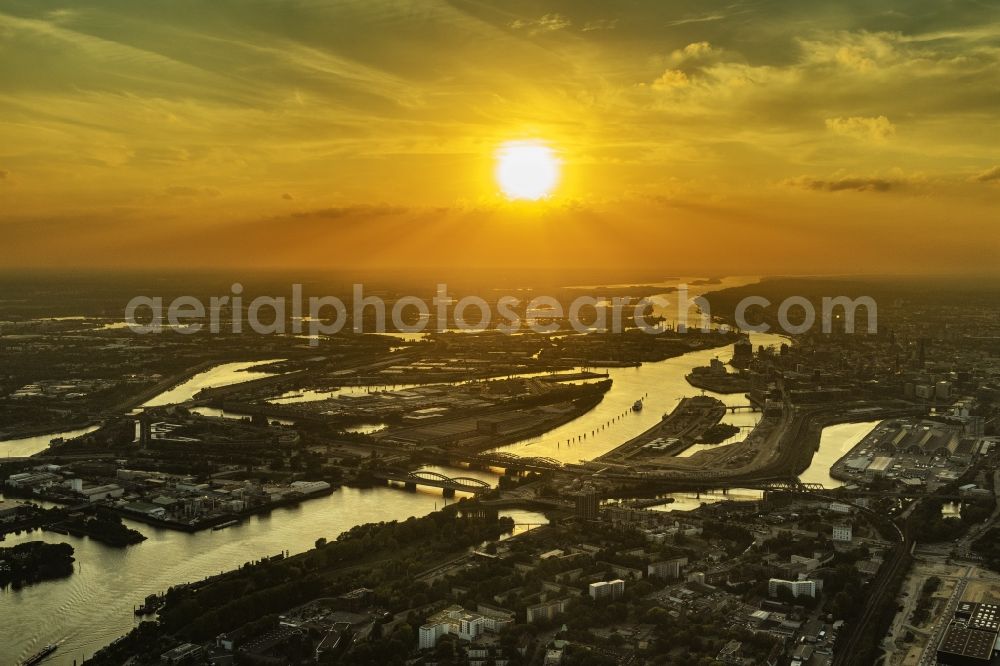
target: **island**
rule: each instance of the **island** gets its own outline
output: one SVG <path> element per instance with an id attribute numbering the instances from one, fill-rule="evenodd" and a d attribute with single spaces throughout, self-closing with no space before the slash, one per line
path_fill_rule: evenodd
<path id="1" fill-rule="evenodd" d="M 117 547 L 124 547 L 140 543 L 146 540 L 145 536 L 137 530 L 127 527 L 117 515 L 104 511 L 99 511 L 96 515 L 88 516 L 81 513 L 70 513 L 65 520 L 45 527 L 47 530 L 75 536 L 87 536 L 106 545 Z"/>
<path id="2" fill-rule="evenodd" d="M 74 551 L 73 547 L 66 543 L 52 544 L 39 541 L 32 541 L 5 548 L 0 548 L 0 588 L 5 589 L 9 587 L 15 589 L 48 580 L 68 577 L 73 573 Z"/>
<path id="3" fill-rule="evenodd" d="M 733 393 L 748 393 L 751 388 L 750 376 L 745 373 L 732 373 L 728 372 L 723 362 L 713 358 L 709 366 L 696 367 L 685 377 L 689 384 L 698 388 L 716 393 L 728 394 Z"/>

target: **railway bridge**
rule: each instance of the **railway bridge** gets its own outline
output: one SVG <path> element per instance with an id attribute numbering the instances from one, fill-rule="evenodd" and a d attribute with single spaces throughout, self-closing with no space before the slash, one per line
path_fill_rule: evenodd
<path id="1" fill-rule="evenodd" d="M 563 463 L 551 458 L 543 457 L 524 457 L 511 453 L 500 451 L 488 451 L 477 453 L 465 453 L 457 451 L 435 453 L 421 452 L 420 460 L 454 466 L 465 464 L 475 467 L 492 467 L 504 469 L 505 473 L 528 472 L 543 472 L 560 470 L 564 467 Z"/>
<path id="2" fill-rule="evenodd" d="M 445 496 L 453 496 L 456 491 L 466 492 L 477 495 L 491 490 L 492 486 L 486 482 L 472 477 L 450 477 L 436 472 L 424 470 L 412 471 L 393 469 L 384 469 L 373 472 L 372 476 L 387 483 L 392 482 L 403 483 L 406 489 L 415 490 L 417 486 L 433 487 L 443 489 Z"/>
<path id="3" fill-rule="evenodd" d="M 558 470 L 562 468 L 563 464 L 551 458 L 543 457 L 523 457 L 510 453 L 498 451 L 490 451 L 472 455 L 465 458 L 466 462 L 504 468 L 505 470 L 539 472 Z"/>

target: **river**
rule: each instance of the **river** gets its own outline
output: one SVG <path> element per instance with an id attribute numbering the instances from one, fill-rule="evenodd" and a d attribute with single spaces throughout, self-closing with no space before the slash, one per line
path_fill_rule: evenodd
<path id="1" fill-rule="evenodd" d="M 221 387 L 252 380 L 273 376 L 275 373 L 249 370 L 255 367 L 284 360 L 282 359 L 271 359 L 262 361 L 226 363 L 218 365 L 198 374 L 144 403 L 141 407 L 151 407 L 182 403 L 191 399 L 200 391 L 204 389 Z"/>
<path id="2" fill-rule="evenodd" d="M 731 346 L 720 348 L 702 349 L 656 363 L 645 363 L 638 367 L 609 368 L 609 376 L 614 381 L 598 407 L 566 424 L 544 434 L 500 449 L 522 456 L 547 457 L 566 463 L 574 463 L 595 457 L 649 429 L 675 408 L 681 398 L 699 394 L 684 378 L 694 367 L 707 365 L 717 356 L 726 362 L 733 355 Z M 723 420 L 734 425 L 754 425 L 759 417 L 757 412 L 727 413 Z M 782 336 L 752 333 L 750 337 L 754 345 L 776 346 L 786 341 Z M 728 405 L 745 405 L 749 403 L 743 393 L 731 394 L 710 394 Z M 638 412 L 632 411 L 633 402 L 643 398 L 644 408 Z"/>
<path id="3" fill-rule="evenodd" d="M 408 492 L 390 488 L 357 489 L 341 488 L 329 496 L 252 518 L 233 528 L 189 534 L 134 525 L 150 538 L 142 544 L 125 549 L 108 548 L 88 539 L 39 532 L 8 536 L 3 546 L 31 540 L 66 541 L 76 548 L 77 572 L 65 580 L 41 583 L 18 591 L 0 591 L 0 663 L 16 663 L 49 642 L 63 642 L 48 664 L 77 663 L 130 629 L 136 621 L 131 610 L 149 594 L 162 591 L 174 584 L 196 580 L 234 568 L 247 561 L 289 550 L 292 554 L 312 548 L 318 537 L 332 538 L 359 523 L 396 520 L 423 515 L 446 503 L 439 491 Z M 683 379 L 693 367 L 705 365 L 715 356 L 728 360 L 732 348 L 696 350 L 676 358 L 635 368 L 611 368 L 612 386 L 596 409 L 544 435 L 502 448 L 522 456 L 543 456 L 570 463 L 594 457 L 651 427 L 683 397 L 699 393 Z M 243 371 L 263 361 L 219 365 L 150 400 L 146 405 L 160 405 L 187 400 L 204 387 L 231 384 L 268 374 Z M 831 465 L 847 442 L 839 436 L 830 441 L 825 430 L 820 452 L 810 469 Z M 0 444 L 0 456 L 11 446 L 21 447 L 17 456 L 43 449 L 51 438 L 62 434 Z M 738 411 L 723 420 L 739 425 L 752 426 L 760 414 Z M 526 511 L 504 511 L 520 523 L 546 522 L 542 515 Z M 754 345 L 778 345 L 784 340 L 779 335 L 751 334 Z M 678 497 L 678 502 L 663 509 L 695 508 L 701 499 Z M 495 482 L 494 474 L 463 469 L 461 474 Z M 742 394 L 718 397 L 730 406 L 748 402 Z M 630 411 L 634 401 L 643 398 L 645 407 L 641 412 Z M 453 476 L 456 470 L 438 469 Z"/>
<path id="4" fill-rule="evenodd" d="M 137 622 L 132 611 L 148 594 L 160 592 L 175 584 L 194 581 L 238 567 L 241 563 L 286 551 L 296 553 L 311 549 L 319 537 L 332 538 L 356 525 L 371 522 L 403 520 L 411 516 L 422 516 L 448 503 L 439 489 L 420 489 L 414 493 L 392 488 L 340 488 L 329 496 L 253 517 L 229 529 L 188 534 L 125 521 L 148 536 L 148 541 L 125 549 L 110 548 L 92 540 L 38 531 L 7 536 L 0 546 L 10 546 L 27 541 L 68 542 L 76 549 L 77 572 L 67 579 L 45 582 L 18 590 L 0 590 L 0 664 L 17 664 L 46 644 L 59 642 L 60 648 L 45 664 L 77 664 L 130 629 Z M 147 401 L 147 407 L 187 401 L 203 388 L 228 385 L 270 375 L 245 370 L 269 361 L 220 364 Z M 23 456 L 43 451 L 54 437 L 73 438 L 95 429 L 91 428 L 0 442 L 0 455 Z M 543 515 L 531 511 L 509 510 L 500 513 L 517 521 L 516 532 L 547 521 Z M 498 476 L 489 472 L 430 467 L 426 469 L 454 476 L 471 476 L 495 484 Z"/>
<path id="5" fill-rule="evenodd" d="M 870 421 L 866 422 L 846 423 L 825 427 L 821 434 L 819 449 L 814 455 L 811 464 L 799 477 L 800 481 L 804 483 L 818 483 L 827 488 L 834 488 L 841 487 L 843 483 L 831 477 L 829 473 L 832 466 L 862 440 L 881 421 Z"/>
<path id="6" fill-rule="evenodd" d="M 0 457 L 27 457 L 44 450 L 49 447 L 51 441 L 57 438 L 70 439 L 84 435 L 97 429 L 99 425 L 94 425 L 89 427 L 43 435 L 0 441 Z"/>
<path id="7" fill-rule="evenodd" d="M 271 376 L 275 373 L 247 370 L 254 367 L 275 362 L 282 359 L 273 359 L 262 361 L 227 363 L 218 365 L 196 375 L 147 401 L 142 407 L 160 406 L 184 402 L 191 399 L 202 389 L 218 387 Z M 27 457 L 45 450 L 53 439 L 60 438 L 68 440 L 97 430 L 98 424 L 89 427 L 29 437 L 0 441 L 0 457 Z M 239 416 L 210 408 L 195 408 L 194 411 L 211 416 Z"/>
<path id="8" fill-rule="evenodd" d="M 844 484 L 829 475 L 832 465 L 855 446 L 880 422 L 878 420 L 868 422 L 844 423 L 825 427 L 822 431 L 818 450 L 814 455 L 808 468 L 798 476 L 803 483 L 818 483 L 829 489 L 840 487 Z M 673 503 L 656 506 L 654 510 L 667 511 L 686 511 L 697 508 L 703 504 L 711 504 L 723 501 L 752 501 L 762 499 L 764 491 L 744 488 L 735 488 L 724 491 L 718 490 L 698 493 L 690 492 L 682 492 L 665 495 L 674 498 Z"/>
<path id="9" fill-rule="evenodd" d="M 63 642 L 48 664 L 68 664 L 81 660 L 129 630 L 136 621 L 131 610 L 149 594 L 162 591 L 171 585 L 196 580 L 234 568 L 247 561 L 287 550 L 294 553 L 310 549 L 319 537 L 332 538 L 355 525 L 367 522 L 397 520 L 423 515 L 446 503 L 440 491 L 412 492 L 389 488 L 358 489 L 341 488 L 329 496 L 253 518 L 233 528 L 189 534 L 133 524 L 149 538 L 146 542 L 123 550 L 110 548 L 89 540 L 41 532 L 8 536 L 4 546 L 37 539 L 70 542 L 76 550 L 77 572 L 66 580 L 45 582 L 16 591 L 0 591 L 0 614 L 5 618 L 0 641 L 0 663 L 16 663 L 49 642 Z M 716 355 L 728 358 L 729 348 L 696 351 L 674 359 L 633 368 L 612 369 L 613 386 L 597 408 L 545 436 L 509 448 L 523 455 L 542 455 L 567 460 L 598 454 L 651 426 L 683 396 L 697 393 L 683 378 L 692 367 L 706 364 Z M 262 362 L 223 364 L 198 375 L 149 401 L 147 405 L 160 405 L 187 400 L 203 388 L 245 381 L 265 374 L 244 371 Z M 599 426 L 621 414 L 619 421 L 585 440 L 567 447 L 559 441 Z M 542 515 L 525 511 L 503 512 L 522 524 L 546 522 Z M 31 447 L 19 443 L 21 455 L 44 449 L 53 435 L 35 439 Z M 463 476 L 474 476 L 495 483 L 496 476 L 484 471 L 460 470 Z M 754 336 L 754 344 L 776 344 L 782 340 L 776 336 Z M 631 412 L 632 403 L 648 392 L 645 411 Z M 727 404 L 746 404 L 742 394 L 723 397 Z M 739 419 L 752 421 L 757 416 L 739 413 Z M 437 470 L 455 477 L 456 470 Z"/>
<path id="10" fill-rule="evenodd" d="M 405 519 L 410 516 L 422 516 L 447 504 L 440 490 L 429 489 L 413 492 L 383 487 L 364 489 L 343 487 L 328 496 L 253 517 L 236 526 L 218 531 L 209 530 L 191 534 L 125 521 L 148 536 L 148 541 L 125 549 L 107 547 L 92 540 L 39 531 L 8 536 L 0 545 L 9 546 L 28 541 L 67 542 L 74 546 L 77 569 L 70 578 L 36 584 L 17 591 L 0 591 L 0 664 L 16 664 L 46 644 L 62 641 L 59 649 L 46 664 L 82 663 L 83 659 L 129 630 L 137 621 L 132 611 L 145 597 L 179 583 L 196 581 L 237 567 L 245 562 L 285 551 L 298 553 L 312 548 L 319 537 L 332 538 L 358 524 Z M 500 513 L 515 519 L 517 533 L 531 525 L 547 522 L 543 515 L 530 511 L 506 510 Z M 446 474 L 472 476 L 495 484 L 497 476 L 484 471 L 428 468 Z"/>

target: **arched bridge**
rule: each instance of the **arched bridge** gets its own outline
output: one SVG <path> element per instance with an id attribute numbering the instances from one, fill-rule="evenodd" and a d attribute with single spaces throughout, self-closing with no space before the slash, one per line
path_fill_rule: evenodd
<path id="1" fill-rule="evenodd" d="M 387 469 L 376 471 L 372 474 L 374 478 L 386 481 L 403 482 L 407 488 L 414 488 L 419 485 L 442 488 L 447 492 L 459 491 L 477 494 L 491 490 L 492 486 L 482 480 L 470 477 L 449 477 L 443 474 L 427 470 L 413 471 Z"/>

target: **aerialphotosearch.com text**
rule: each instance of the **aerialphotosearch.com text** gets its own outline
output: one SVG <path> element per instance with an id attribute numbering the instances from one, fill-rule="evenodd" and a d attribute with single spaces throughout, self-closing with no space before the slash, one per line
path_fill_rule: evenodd
<path id="1" fill-rule="evenodd" d="M 302 284 L 292 284 L 290 297 L 262 295 L 244 302 L 243 285 L 233 282 L 229 294 L 210 297 L 208 303 L 193 295 L 178 296 L 166 304 L 163 297 L 142 295 L 130 299 L 124 311 L 126 326 L 137 334 L 169 332 L 192 334 L 207 330 L 211 333 L 252 331 L 262 335 L 308 335 L 311 345 L 320 345 L 320 338 L 343 332 L 350 321 L 350 333 L 477 331 L 490 330 L 511 334 L 527 330 L 541 334 L 565 330 L 566 323 L 575 332 L 621 332 L 634 328 L 650 334 L 663 333 L 663 320 L 673 321 L 675 331 L 729 329 L 713 323 L 710 304 L 704 296 L 689 296 L 687 285 L 680 283 L 674 291 L 660 296 L 642 298 L 578 296 L 566 303 L 552 296 L 538 295 L 526 301 L 514 296 L 503 296 L 491 302 L 473 294 L 456 299 L 449 295 L 447 285 L 438 283 L 434 297 L 429 300 L 415 296 L 401 296 L 388 302 L 380 295 L 365 295 L 363 284 L 354 284 L 349 302 L 332 295 L 304 297 Z M 859 310 L 864 312 L 867 334 L 877 333 L 877 303 L 870 297 L 822 297 L 818 313 L 813 301 L 801 296 L 791 296 L 776 304 L 761 296 L 747 296 L 736 304 L 732 318 L 738 330 L 764 332 L 773 329 L 760 315 L 766 312 L 784 334 L 796 335 L 808 332 L 819 322 L 821 332 L 831 333 L 834 319 L 843 319 L 842 331 L 853 334 Z M 749 323 L 747 315 L 757 310 L 756 323 Z"/>

